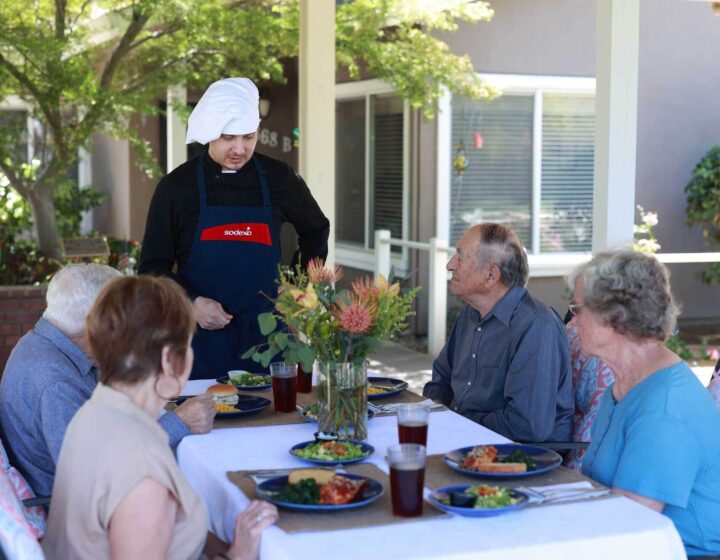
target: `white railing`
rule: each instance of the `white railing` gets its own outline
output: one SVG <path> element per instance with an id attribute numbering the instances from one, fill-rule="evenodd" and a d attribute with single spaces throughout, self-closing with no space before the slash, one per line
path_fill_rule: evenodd
<path id="1" fill-rule="evenodd" d="M 455 254 L 455 248 L 450 247 L 447 240 L 434 237 L 426 243 L 392 238 L 390 230 L 376 230 L 374 234 L 375 244 L 375 274 L 382 274 L 387 277 L 391 270 L 391 246 L 429 251 L 428 314 L 428 354 L 435 356 L 441 351 L 446 341 L 447 301 L 447 284 L 448 274 L 446 268 L 448 257 Z M 560 277 L 569 275 L 575 268 L 592 257 L 591 253 L 566 254 L 527 255 L 531 277 Z M 655 255 L 664 264 L 688 264 L 720 262 L 720 251 L 706 253 L 659 253 Z"/>

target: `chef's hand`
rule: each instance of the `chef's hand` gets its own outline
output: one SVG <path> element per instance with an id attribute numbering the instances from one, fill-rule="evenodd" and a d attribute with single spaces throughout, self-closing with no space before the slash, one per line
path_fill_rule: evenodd
<path id="1" fill-rule="evenodd" d="M 173 411 L 185 424 L 192 434 L 204 434 L 209 432 L 212 428 L 215 415 L 215 406 L 213 396 L 206 394 L 186 400 Z"/>
<path id="2" fill-rule="evenodd" d="M 233 560 L 258 560 L 261 537 L 263 531 L 278 520 L 278 512 L 275 506 L 264 501 L 252 500 L 246 510 L 237 516 L 233 542 L 225 555 Z"/>
<path id="3" fill-rule="evenodd" d="M 233 316 L 225 312 L 221 304 L 213 299 L 198 296 L 193 303 L 197 317 L 197 321 L 201 328 L 208 330 L 216 330 L 223 329 L 232 320 Z"/>

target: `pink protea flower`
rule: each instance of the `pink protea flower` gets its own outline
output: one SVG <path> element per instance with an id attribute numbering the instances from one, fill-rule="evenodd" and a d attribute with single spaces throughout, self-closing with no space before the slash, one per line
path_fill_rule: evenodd
<path id="1" fill-rule="evenodd" d="M 366 302 L 368 303 L 377 301 L 378 293 L 378 289 L 375 285 L 371 277 L 367 277 L 359 278 L 352 282 L 352 288 L 353 292 L 357 297 L 359 301 Z"/>
<path id="2" fill-rule="evenodd" d="M 317 257 L 309 261 L 307 268 L 308 279 L 315 285 L 323 283 L 328 284 L 333 284 L 342 278 L 343 274 L 343 270 L 339 265 L 335 264 L 332 269 L 325 268 L 325 262 L 322 258 Z"/>
<path id="3" fill-rule="evenodd" d="M 343 329 L 353 334 L 364 334 L 369 330 L 373 323 L 371 314 L 367 307 L 357 303 L 353 303 L 343 309 L 339 315 L 339 318 Z"/>

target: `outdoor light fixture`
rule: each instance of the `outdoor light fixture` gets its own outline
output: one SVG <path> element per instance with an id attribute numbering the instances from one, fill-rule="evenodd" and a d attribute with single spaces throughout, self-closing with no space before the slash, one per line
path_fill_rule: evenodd
<path id="1" fill-rule="evenodd" d="M 266 90 L 260 88 L 259 95 L 259 113 L 261 118 L 264 119 L 268 117 L 270 112 L 271 106 L 271 101 L 268 94 Z"/>

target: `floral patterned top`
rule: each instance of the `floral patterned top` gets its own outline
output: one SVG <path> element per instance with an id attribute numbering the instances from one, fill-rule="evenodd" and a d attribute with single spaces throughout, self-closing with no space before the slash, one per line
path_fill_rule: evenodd
<path id="1" fill-rule="evenodd" d="M 718 361 L 713 374 L 709 383 L 708 388 L 716 403 L 720 410 L 720 361 Z"/>
<path id="2" fill-rule="evenodd" d="M 602 394 L 614 381 L 614 376 L 610 367 L 596 357 L 588 357 L 582 353 L 580 341 L 574 321 L 570 321 L 566 326 L 571 356 L 572 382 L 575 394 L 575 410 L 573 420 L 573 441 L 582 441 L 589 442 L 591 438 L 591 427 L 596 415 Z M 582 459 L 586 449 L 571 451 L 566 466 L 580 472 L 582 464 Z"/>

